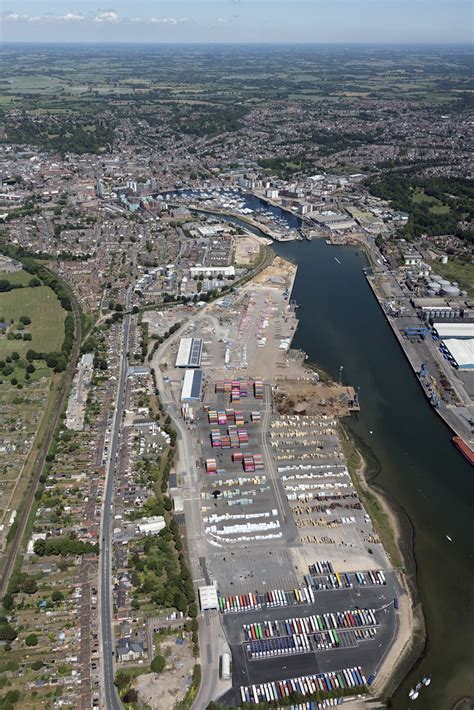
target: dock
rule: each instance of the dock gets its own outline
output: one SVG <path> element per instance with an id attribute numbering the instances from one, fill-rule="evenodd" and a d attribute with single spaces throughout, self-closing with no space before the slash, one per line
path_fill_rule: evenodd
<path id="1" fill-rule="evenodd" d="M 383 302 L 374 285 L 373 276 L 365 270 L 364 273 L 368 283 L 382 311 L 407 359 L 420 386 L 433 409 L 450 429 L 453 434 L 453 443 L 461 454 L 474 466 L 474 438 L 472 430 L 468 428 L 466 419 L 466 426 L 461 426 L 461 421 L 455 410 L 463 407 L 446 406 L 440 395 L 437 383 L 434 377 L 422 377 L 420 373 L 423 368 L 423 363 L 409 341 L 404 339 L 396 324 L 395 318 L 388 313 L 383 306 Z"/>

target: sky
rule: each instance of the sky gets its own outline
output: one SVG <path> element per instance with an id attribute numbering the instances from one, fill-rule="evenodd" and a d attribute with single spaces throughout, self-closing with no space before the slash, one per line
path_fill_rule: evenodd
<path id="1" fill-rule="evenodd" d="M 469 0 L 110 0 L 110 5 L 91 0 L 1 0 L 0 41 L 53 42 L 204 42 L 225 43 L 229 42 L 374 43 L 469 43 L 473 41 L 473 1 Z"/>

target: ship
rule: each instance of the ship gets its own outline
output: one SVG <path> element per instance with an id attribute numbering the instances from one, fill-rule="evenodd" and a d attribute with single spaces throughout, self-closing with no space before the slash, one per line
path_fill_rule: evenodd
<path id="1" fill-rule="evenodd" d="M 461 452 L 471 465 L 474 465 L 474 452 L 466 442 L 459 436 L 455 436 L 452 440 L 457 449 Z"/>

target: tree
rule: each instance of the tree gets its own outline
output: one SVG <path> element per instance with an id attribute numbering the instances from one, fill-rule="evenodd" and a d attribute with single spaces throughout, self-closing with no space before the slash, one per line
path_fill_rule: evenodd
<path id="1" fill-rule="evenodd" d="M 22 324 L 27 325 L 31 324 L 31 318 L 28 316 L 26 316 L 22 315 L 19 320 Z"/>
<path id="2" fill-rule="evenodd" d="M 13 353 L 12 351 L 11 357 L 13 361 L 18 361 L 20 358 L 20 356 L 18 352 L 14 351 Z"/>
<path id="3" fill-rule="evenodd" d="M 177 591 L 174 597 L 173 602 L 174 607 L 179 611 L 183 612 L 183 614 L 186 610 L 188 605 L 186 597 L 181 591 Z"/>
<path id="4" fill-rule="evenodd" d="M 120 690 L 124 689 L 128 684 L 129 680 L 128 676 L 123 671 L 119 671 L 116 675 L 116 677 L 114 683 L 116 687 Z"/>
<path id="5" fill-rule="evenodd" d="M 164 670 L 166 663 L 166 661 L 164 657 L 160 655 L 156 655 L 153 659 L 151 663 L 151 668 L 152 672 L 156 673 L 160 673 Z"/>
<path id="6" fill-rule="evenodd" d="M 36 635 L 35 634 L 31 634 L 27 636 L 25 640 L 25 644 L 30 647 L 36 646 L 38 643 L 38 639 Z"/>
<path id="7" fill-rule="evenodd" d="M 32 363 L 28 364 L 26 368 L 26 372 L 31 374 L 35 372 L 36 370 L 36 369 Z"/>
<path id="8" fill-rule="evenodd" d="M 124 695 L 122 700 L 126 703 L 135 703 L 138 699 L 138 692 L 136 689 L 130 688 Z"/>
<path id="9" fill-rule="evenodd" d="M 3 608 L 7 611 L 9 611 L 13 608 L 14 604 L 13 594 L 7 592 L 3 598 L 2 601 Z"/>
<path id="10" fill-rule="evenodd" d="M 61 602 L 64 598 L 64 596 L 62 592 L 57 590 L 53 592 L 51 598 L 53 602 Z"/>
<path id="11" fill-rule="evenodd" d="M 17 635 L 16 631 L 9 623 L 4 622 L 0 624 L 0 640 L 10 642 L 16 639 Z"/>
<path id="12" fill-rule="evenodd" d="M 34 577 L 25 574 L 25 578 L 21 582 L 21 590 L 25 593 L 30 595 L 36 593 L 38 588 L 37 583 Z"/>
<path id="13" fill-rule="evenodd" d="M 40 538 L 35 541 L 33 547 L 34 553 L 39 556 L 44 556 L 46 553 L 46 540 Z"/>

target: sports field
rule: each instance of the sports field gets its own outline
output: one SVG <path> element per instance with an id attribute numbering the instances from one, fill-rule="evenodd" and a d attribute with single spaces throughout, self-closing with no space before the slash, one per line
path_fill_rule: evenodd
<path id="1" fill-rule="evenodd" d="M 55 294 L 49 287 L 45 286 L 33 287 L 28 287 L 0 293 L 0 319 L 9 322 L 14 318 L 14 323 L 9 329 L 16 332 L 21 315 L 31 318 L 31 322 L 20 333 L 30 332 L 32 336 L 32 340 L 9 340 L 6 335 L 0 336 L 0 357 L 3 358 L 16 350 L 22 357 L 29 348 L 41 352 L 50 352 L 60 350 L 64 339 L 64 324 L 65 312 Z M 22 272 L 18 272 L 17 280 L 19 280 Z"/>

